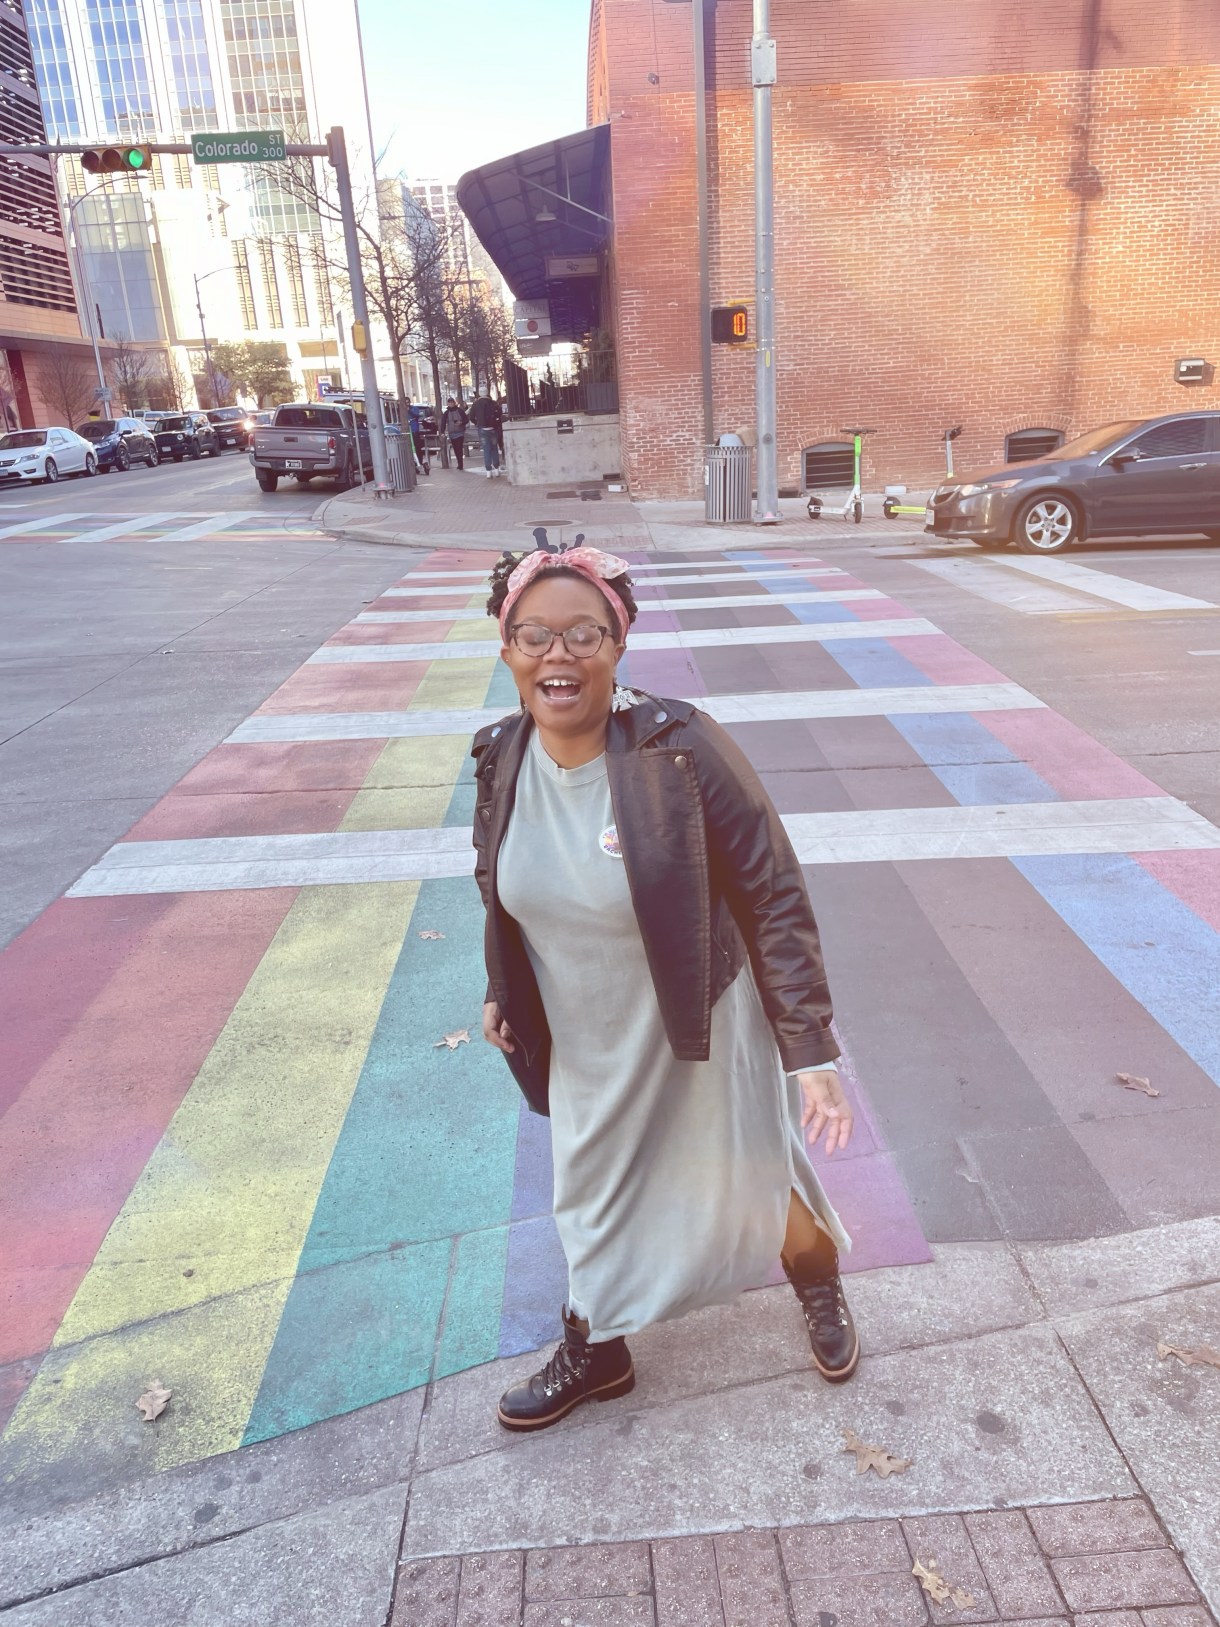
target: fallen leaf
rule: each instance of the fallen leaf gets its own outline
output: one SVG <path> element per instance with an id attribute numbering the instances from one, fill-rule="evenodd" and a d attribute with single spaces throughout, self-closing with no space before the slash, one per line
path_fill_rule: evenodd
<path id="1" fill-rule="evenodd" d="M 440 940 L 444 939 L 445 934 L 435 929 L 428 929 L 419 931 L 418 935 L 420 939 L 432 941 Z"/>
<path id="2" fill-rule="evenodd" d="M 1220 1352 L 1205 1345 L 1190 1350 L 1164 1342 L 1157 1342 L 1157 1354 L 1159 1359 L 1164 1360 L 1171 1356 L 1175 1357 L 1187 1366 L 1207 1365 L 1220 1369 Z"/>
<path id="3" fill-rule="evenodd" d="M 455 1051 L 460 1044 L 470 1044 L 469 1030 L 461 1030 L 446 1034 L 440 1041 L 434 1043 L 433 1048 L 447 1047 L 451 1051 Z"/>
<path id="4" fill-rule="evenodd" d="M 153 1421 L 163 1413 L 173 1392 L 163 1386 L 162 1381 L 154 1381 L 146 1392 L 137 1399 L 136 1405 L 145 1421 Z"/>
<path id="5" fill-rule="evenodd" d="M 858 1474 L 865 1474 L 870 1467 L 882 1478 L 886 1478 L 891 1474 L 905 1472 L 912 1464 L 913 1460 L 907 1460 L 896 1457 L 879 1447 L 863 1442 L 853 1430 L 845 1428 L 841 1431 L 846 1443 L 844 1451 L 856 1454 Z"/>
<path id="6" fill-rule="evenodd" d="M 974 1596 L 962 1589 L 950 1584 L 939 1574 L 939 1562 L 931 1558 L 926 1565 L 916 1559 L 912 1572 L 925 1592 L 935 1603 L 951 1605 L 960 1609 L 972 1609 L 976 1603 Z"/>
<path id="7" fill-rule="evenodd" d="M 1121 1072 L 1116 1074 L 1116 1081 L 1125 1088 L 1135 1091 L 1139 1091 L 1152 1098 L 1157 1098 L 1161 1096 L 1161 1091 L 1153 1088 L 1148 1078 Z"/>

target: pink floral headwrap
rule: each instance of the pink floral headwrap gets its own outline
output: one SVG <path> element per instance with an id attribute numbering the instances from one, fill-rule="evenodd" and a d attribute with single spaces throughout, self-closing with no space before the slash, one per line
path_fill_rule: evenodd
<path id="1" fill-rule="evenodd" d="M 583 577 L 601 590 L 604 582 L 628 573 L 629 566 L 624 560 L 593 547 L 583 546 L 555 554 L 540 549 L 529 553 L 513 571 L 508 580 L 508 593 L 501 610 L 499 623 L 502 637 L 507 644 L 511 612 L 524 591 L 542 574 L 549 570 L 570 570 Z M 626 608 L 616 593 L 602 591 L 617 620 L 619 642 L 625 642 L 630 623 Z"/>

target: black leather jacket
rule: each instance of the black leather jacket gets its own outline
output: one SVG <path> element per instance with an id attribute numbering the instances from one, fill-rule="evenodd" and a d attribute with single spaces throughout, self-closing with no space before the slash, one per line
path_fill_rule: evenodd
<path id="1" fill-rule="evenodd" d="M 818 931 L 799 865 L 776 811 L 744 754 L 716 722 L 687 703 L 648 696 L 640 706 L 611 715 L 607 745 L 609 787 L 630 890 L 671 1049 L 679 1060 L 707 1060 L 712 1008 L 749 958 L 786 1070 L 815 1065 L 838 1055 Z M 496 863 L 512 810 L 518 774 L 533 725 L 527 713 L 516 713 L 479 732 L 473 741 L 477 790 L 474 836 L 476 873 L 486 910 L 485 951 L 489 989 L 517 1043 L 506 1059 L 531 1108 L 546 1114 L 551 1042 L 545 1012 L 519 927 L 498 901 Z"/>

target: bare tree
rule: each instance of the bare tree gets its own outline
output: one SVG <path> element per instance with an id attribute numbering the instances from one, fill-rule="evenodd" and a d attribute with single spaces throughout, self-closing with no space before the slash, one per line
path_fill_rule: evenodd
<path id="1" fill-rule="evenodd" d="M 108 368 L 109 377 L 118 394 L 120 407 L 129 412 L 148 406 L 148 384 L 154 369 L 154 361 L 149 352 L 137 348 L 126 336 L 119 334 L 114 337 Z"/>
<path id="2" fill-rule="evenodd" d="M 40 364 L 42 391 L 45 400 L 56 416 L 57 422 L 71 428 L 83 420 L 94 403 L 97 386 L 96 373 L 92 366 L 67 346 L 57 344 L 42 356 Z"/>
<path id="3" fill-rule="evenodd" d="M 176 355 L 171 349 L 164 353 L 160 371 L 150 381 L 150 397 L 157 396 L 156 405 L 164 404 L 166 409 L 178 412 L 191 409 L 194 405 L 195 391 L 193 379 L 182 366 Z"/>

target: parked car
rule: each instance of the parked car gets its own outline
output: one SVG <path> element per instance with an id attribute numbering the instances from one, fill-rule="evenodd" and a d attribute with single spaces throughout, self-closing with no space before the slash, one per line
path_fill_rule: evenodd
<path id="1" fill-rule="evenodd" d="M 253 466 L 255 460 L 254 443 L 254 432 L 258 427 L 271 424 L 274 418 L 274 409 L 256 411 L 248 413 L 245 421 L 248 435 L 247 448 L 249 460 Z"/>
<path id="2" fill-rule="evenodd" d="M 206 411 L 206 416 L 217 431 L 222 449 L 229 445 L 243 450 L 247 446 L 249 438 L 248 415 L 246 409 L 238 407 L 226 407 Z"/>
<path id="3" fill-rule="evenodd" d="M 96 454 L 99 470 L 103 473 L 128 470 L 133 462 L 141 462 L 150 467 L 157 467 L 160 457 L 155 439 L 148 426 L 133 417 L 117 419 L 90 419 L 77 427 L 76 434 L 91 443 Z"/>
<path id="4" fill-rule="evenodd" d="M 1094 429 L 1033 462 L 1006 465 L 938 487 L 926 505 L 925 532 L 971 540 L 985 548 L 1012 545 L 1029 554 L 1056 554 L 1089 537 L 1200 534 L 1220 543 L 1220 411 L 1171 414 L 1149 419 L 1117 421 Z"/>
<path id="5" fill-rule="evenodd" d="M 153 430 L 157 448 L 162 460 L 170 458 L 179 463 L 186 457 L 197 459 L 206 454 L 215 457 L 220 455 L 220 444 L 217 432 L 203 412 L 188 412 L 161 416 L 154 422 Z"/>
<path id="6" fill-rule="evenodd" d="M 13 431 L 0 436 L 0 483 L 6 484 L 35 481 L 53 483 L 68 474 L 96 475 L 99 461 L 90 442 L 66 427 L 54 426 L 49 428 Z"/>
<path id="7" fill-rule="evenodd" d="M 298 403 L 277 407 L 271 424 L 255 428 L 253 462 L 259 486 L 268 493 L 276 490 L 280 478 L 291 476 L 303 486 L 316 477 L 332 480 L 340 491 L 355 485 L 362 470 L 372 472 L 370 437 L 362 415 L 351 406 L 338 404 Z"/>

